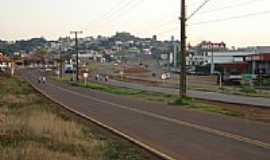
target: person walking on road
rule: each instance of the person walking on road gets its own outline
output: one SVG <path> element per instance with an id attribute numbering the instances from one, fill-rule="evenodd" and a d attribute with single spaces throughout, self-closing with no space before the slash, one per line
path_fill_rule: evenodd
<path id="1" fill-rule="evenodd" d="M 42 81 L 42 77 L 40 75 L 38 78 L 38 83 L 40 84 Z"/>
<path id="2" fill-rule="evenodd" d="M 45 84 L 47 80 L 48 79 L 44 76 L 43 75 L 42 80 L 43 84 Z"/>
<path id="3" fill-rule="evenodd" d="M 109 80 L 109 76 L 107 74 L 105 77 L 105 82 L 108 82 Z"/>

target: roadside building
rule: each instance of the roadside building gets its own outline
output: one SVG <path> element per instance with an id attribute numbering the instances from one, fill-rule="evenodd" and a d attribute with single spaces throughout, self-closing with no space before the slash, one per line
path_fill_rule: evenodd
<path id="1" fill-rule="evenodd" d="M 9 57 L 5 56 L 4 54 L 0 52 L 0 70 L 6 70 L 8 67 L 10 61 Z"/>
<path id="2" fill-rule="evenodd" d="M 240 83 L 242 79 L 243 75 L 249 73 L 248 66 L 249 68 L 249 64 L 245 62 L 236 62 L 232 63 L 226 63 L 217 65 L 217 67 L 220 73 L 222 73 L 224 82 L 235 82 Z"/>
<path id="3" fill-rule="evenodd" d="M 82 64 L 87 64 L 91 62 L 92 61 L 101 62 L 103 57 L 104 56 L 100 53 L 92 50 L 90 51 L 81 51 L 85 53 L 81 53 L 77 56 L 79 57 L 79 62 Z M 73 59 L 76 59 L 76 54 L 74 54 L 72 55 Z"/>
<path id="4" fill-rule="evenodd" d="M 246 57 L 246 61 L 249 65 L 249 71 L 253 74 L 255 74 L 270 75 L 270 52 L 268 53 L 258 53 L 251 55 L 250 55 Z"/>
<path id="5" fill-rule="evenodd" d="M 235 70 L 241 74 L 247 73 L 254 74 L 259 74 L 259 72 L 262 74 L 270 74 L 270 63 L 269 65 L 270 57 L 270 46 L 265 46 L 249 47 L 230 50 L 223 47 L 219 48 L 218 46 L 216 47 L 209 46 L 206 44 L 213 44 L 208 42 L 203 42 L 198 45 L 189 49 L 189 55 L 187 58 L 187 62 L 189 66 L 199 67 L 208 66 L 212 67 L 208 69 L 214 70 L 218 69 L 225 73 L 236 73 Z M 226 46 L 224 43 L 222 46 Z"/>

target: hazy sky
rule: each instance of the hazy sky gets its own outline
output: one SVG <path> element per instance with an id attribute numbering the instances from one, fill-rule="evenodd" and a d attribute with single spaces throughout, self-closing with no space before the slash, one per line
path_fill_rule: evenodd
<path id="1" fill-rule="evenodd" d="M 25 39 L 44 36 L 49 39 L 55 39 L 61 36 L 69 35 L 70 30 L 84 30 L 83 36 L 95 36 L 100 34 L 108 36 L 113 34 L 117 31 L 127 31 L 142 37 L 147 37 L 157 33 L 159 39 L 170 39 L 171 35 L 179 36 L 179 23 L 178 19 L 180 12 L 180 0 L 0 0 L 0 39 L 10 40 Z M 238 16 L 265 11 L 270 11 L 270 0 L 211 0 L 204 8 L 188 21 L 188 41 L 193 44 L 203 40 L 209 40 L 218 42 L 224 41 L 229 45 L 241 46 L 260 45 L 270 45 L 270 13 L 233 20 L 194 25 L 200 22 L 231 17 Z M 187 0 L 187 5 L 188 15 L 198 7 L 204 0 Z"/>

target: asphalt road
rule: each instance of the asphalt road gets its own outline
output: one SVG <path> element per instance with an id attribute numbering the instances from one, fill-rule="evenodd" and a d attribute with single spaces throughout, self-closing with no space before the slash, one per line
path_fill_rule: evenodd
<path id="1" fill-rule="evenodd" d="M 245 120 L 219 115 L 198 112 L 194 112 L 178 107 L 140 101 L 135 99 L 114 95 L 86 89 L 67 86 L 50 81 L 46 85 L 37 83 L 37 72 L 24 72 L 23 77 L 52 98 L 76 111 L 81 113 L 101 123 L 111 127 L 148 146 L 173 159 L 182 160 L 270 160 L 270 125 L 262 123 Z"/>
<path id="2" fill-rule="evenodd" d="M 188 93 L 189 96 L 195 98 L 207 100 L 217 101 L 221 102 L 239 104 L 243 104 L 270 108 L 270 98 L 256 97 L 244 96 L 238 95 L 234 95 L 219 93 L 215 92 L 197 91 L 189 90 Z M 178 95 L 180 90 L 176 89 L 160 87 L 154 87 L 146 86 L 141 84 L 137 84 L 125 82 L 123 82 L 115 80 L 110 80 L 109 84 L 117 87 L 121 87 L 135 89 L 158 92 L 170 94 L 174 94 Z"/>

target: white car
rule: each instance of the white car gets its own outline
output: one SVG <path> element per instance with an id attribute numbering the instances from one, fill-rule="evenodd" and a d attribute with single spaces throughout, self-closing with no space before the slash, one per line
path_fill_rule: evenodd
<path id="1" fill-rule="evenodd" d="M 46 68 L 45 71 L 47 72 L 51 72 L 53 70 L 50 68 Z"/>

